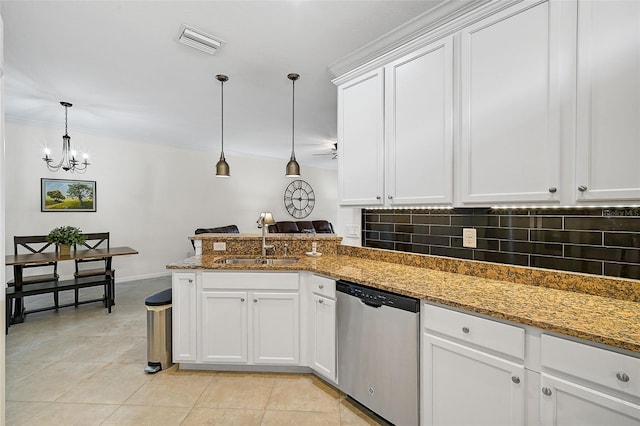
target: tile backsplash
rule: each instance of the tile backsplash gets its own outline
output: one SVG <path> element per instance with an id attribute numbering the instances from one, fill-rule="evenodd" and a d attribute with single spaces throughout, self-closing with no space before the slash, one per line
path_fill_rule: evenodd
<path id="1" fill-rule="evenodd" d="M 463 208 L 448 210 L 399 209 L 395 210 L 362 210 L 362 246 L 457 258 L 577 272 L 607 276 L 640 279 L 640 208 L 588 208 L 516 209 Z M 477 248 L 464 248 L 462 241 L 463 228 L 475 228 L 477 233 Z"/>

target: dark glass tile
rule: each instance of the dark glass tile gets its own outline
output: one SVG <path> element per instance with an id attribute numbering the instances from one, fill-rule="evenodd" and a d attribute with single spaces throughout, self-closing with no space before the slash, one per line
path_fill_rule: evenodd
<path id="1" fill-rule="evenodd" d="M 499 227 L 499 216 L 481 215 L 460 215 L 458 216 L 451 216 L 451 225 L 454 225 L 466 227 L 476 227 L 480 226 L 489 227 Z"/>
<path id="2" fill-rule="evenodd" d="M 477 239 L 476 244 L 477 242 L 477 249 L 489 250 L 494 251 L 499 251 L 500 247 L 499 240 Z M 451 247 L 463 247 L 463 239 L 456 237 L 451 237 Z"/>
<path id="3" fill-rule="evenodd" d="M 548 269 L 554 269 L 600 275 L 602 274 L 603 266 L 603 262 L 560 258 L 535 256 L 531 255 L 531 267 L 538 267 Z"/>
<path id="4" fill-rule="evenodd" d="M 395 232 L 407 233 L 426 234 L 424 235 L 429 234 L 429 226 L 427 225 L 396 225 L 395 230 L 397 231 Z"/>
<path id="5" fill-rule="evenodd" d="M 590 230 L 613 231 L 617 231 L 640 232 L 640 218 L 614 217 L 565 217 L 565 229 L 570 230 Z"/>
<path id="6" fill-rule="evenodd" d="M 448 215 L 438 215 L 433 214 L 429 215 L 412 215 L 412 223 L 417 224 L 430 224 L 445 225 L 449 225 L 451 221 L 451 217 Z"/>
<path id="7" fill-rule="evenodd" d="M 529 211 L 531 215 L 572 216 L 602 216 L 602 208 L 591 208 L 593 209 L 585 208 L 551 208 L 549 209 L 534 209 Z"/>
<path id="8" fill-rule="evenodd" d="M 604 235 L 604 246 L 627 247 L 631 247 L 640 248 L 640 233 L 614 233 L 606 232 Z"/>
<path id="9" fill-rule="evenodd" d="M 503 228 L 485 228 L 479 227 L 475 229 L 477 233 L 477 238 L 494 239 L 520 240 L 527 241 L 529 234 L 529 229 Z"/>
<path id="10" fill-rule="evenodd" d="M 432 235 L 436 235 L 457 236 L 462 236 L 462 228 L 460 227 L 444 226 L 438 226 L 432 225 L 430 231 Z"/>
<path id="11" fill-rule="evenodd" d="M 447 236 L 438 236 L 424 235 L 412 234 L 412 243 L 423 244 L 435 245 L 444 246 L 450 246 L 450 238 Z"/>
<path id="12" fill-rule="evenodd" d="M 464 259 L 473 259 L 473 250 L 465 248 L 463 249 L 446 247 L 432 246 L 430 254 L 439 256 L 443 256 Z"/>
<path id="13" fill-rule="evenodd" d="M 632 208 L 608 208 L 602 209 L 602 216 L 609 217 L 640 217 L 640 208 Z"/>
<path id="14" fill-rule="evenodd" d="M 563 248 L 562 244 L 544 243 L 518 242 L 514 241 L 500 241 L 500 252 L 510 252 L 545 255 L 563 257 Z"/>
<path id="15" fill-rule="evenodd" d="M 524 266 L 528 266 L 528 257 L 527 255 L 512 253 L 505 253 L 479 250 L 475 250 L 473 259 L 476 260 L 515 265 Z"/>
<path id="16" fill-rule="evenodd" d="M 379 238 L 379 232 L 373 231 L 365 231 L 364 234 L 364 238 L 372 240 L 378 240 Z"/>
<path id="17" fill-rule="evenodd" d="M 609 276 L 625 278 L 640 280 L 640 265 L 634 265 L 618 263 L 614 263 L 604 262 L 604 275 Z"/>
<path id="18" fill-rule="evenodd" d="M 430 254 L 429 247 L 429 246 L 413 244 L 398 243 L 397 245 L 396 243 L 396 249 L 400 251 L 423 254 Z"/>
<path id="19" fill-rule="evenodd" d="M 411 215 L 407 214 L 380 214 L 380 222 L 387 223 L 411 223 Z"/>
<path id="20" fill-rule="evenodd" d="M 589 246 L 569 245 L 565 245 L 565 257 L 579 258 L 584 259 L 594 259 L 598 260 L 615 261 L 630 263 L 640 263 L 640 250 L 634 249 Z"/>
<path id="21" fill-rule="evenodd" d="M 411 242 L 411 236 L 410 234 L 406 234 L 390 233 L 381 232 L 379 240 L 386 241 L 407 242 Z"/>
<path id="22" fill-rule="evenodd" d="M 566 243 L 581 244 L 594 245 L 602 245 L 602 232 L 573 231 L 551 230 L 530 230 L 530 240 L 533 241 Z"/>
<path id="23" fill-rule="evenodd" d="M 377 248 L 393 250 L 394 248 L 394 244 L 393 242 L 381 241 L 372 241 L 368 242 L 368 247 L 373 248 Z"/>
<path id="24" fill-rule="evenodd" d="M 562 217 L 523 216 L 500 216 L 500 227 L 518 228 L 541 229 L 562 229 Z"/>
<path id="25" fill-rule="evenodd" d="M 404 233 L 413 233 L 414 231 L 414 225 L 396 225 L 395 227 L 395 231 L 397 232 Z"/>
<path id="26" fill-rule="evenodd" d="M 394 230 L 394 225 L 392 224 L 388 224 L 374 223 L 372 224 L 368 224 L 367 226 L 367 230 L 375 231 L 388 232 L 393 232 Z"/>

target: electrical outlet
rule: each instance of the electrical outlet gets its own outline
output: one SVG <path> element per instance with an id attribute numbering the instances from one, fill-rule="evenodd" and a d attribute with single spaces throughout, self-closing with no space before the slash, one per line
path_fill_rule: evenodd
<path id="1" fill-rule="evenodd" d="M 357 238 L 359 235 L 359 226 L 354 224 L 349 224 L 347 225 L 346 226 L 346 236 L 349 237 L 353 237 Z"/>
<path id="2" fill-rule="evenodd" d="M 463 231 L 463 247 L 474 248 L 478 247 L 477 246 L 477 234 L 476 229 L 472 228 L 464 228 Z"/>
<path id="3" fill-rule="evenodd" d="M 213 246 L 213 250 L 216 251 L 226 251 L 226 242 L 214 242 Z"/>

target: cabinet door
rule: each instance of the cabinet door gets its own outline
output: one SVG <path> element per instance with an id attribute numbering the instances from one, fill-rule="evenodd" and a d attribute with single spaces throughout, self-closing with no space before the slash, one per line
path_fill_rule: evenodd
<path id="1" fill-rule="evenodd" d="M 336 306 L 334 300 L 318 295 L 313 294 L 313 320 L 312 368 L 317 372 L 334 382 L 336 381 Z"/>
<path id="2" fill-rule="evenodd" d="M 453 138 L 452 133 L 453 101 L 453 58 L 453 37 L 448 37 L 396 61 L 386 67 L 387 170 L 386 187 L 387 204 L 393 205 L 450 204 L 452 200 L 452 162 Z"/>
<path id="3" fill-rule="evenodd" d="M 640 406 L 571 382 L 543 373 L 541 377 L 541 415 L 542 425 L 565 426 L 600 426 L 604 425 L 627 426 L 640 426 Z"/>
<path id="4" fill-rule="evenodd" d="M 277 293 L 256 292 L 252 294 L 252 311 L 253 362 L 257 364 L 280 364 L 295 365 L 299 364 L 300 339 L 299 332 L 299 295 L 295 293 Z"/>
<path id="5" fill-rule="evenodd" d="M 383 70 L 380 69 L 338 86 L 338 158 L 339 204 L 344 205 L 383 205 L 384 129 L 384 89 Z"/>
<path id="6" fill-rule="evenodd" d="M 202 362 L 229 363 L 246 363 L 248 359 L 248 296 L 246 292 L 216 292 L 202 292 Z"/>
<path id="7" fill-rule="evenodd" d="M 172 341 L 173 345 L 172 350 L 173 362 L 190 361 L 196 361 L 197 355 L 197 306 L 196 273 L 192 272 L 174 272 L 172 276 Z"/>
<path id="8" fill-rule="evenodd" d="M 510 426 L 524 425 L 525 411 L 525 371 L 524 366 L 485 353 L 426 333 L 423 340 L 424 350 L 422 355 L 423 379 L 423 414 L 424 424 L 441 426 L 454 425 L 497 426 L 501 425 Z"/>
<path id="9" fill-rule="evenodd" d="M 640 90 L 640 2 L 624 0 L 595 1 L 586 0 L 578 2 L 578 44 L 577 145 L 576 186 L 573 193 L 578 201 L 607 200 L 640 200 Z"/>
<path id="10" fill-rule="evenodd" d="M 541 1 L 535 2 L 528 1 L 498 13 L 463 30 L 461 34 L 461 108 L 462 112 L 460 201 L 464 203 L 539 202 L 559 202 L 560 156 L 560 103 L 559 90 L 560 70 L 559 66 L 560 46 L 560 2 Z"/>

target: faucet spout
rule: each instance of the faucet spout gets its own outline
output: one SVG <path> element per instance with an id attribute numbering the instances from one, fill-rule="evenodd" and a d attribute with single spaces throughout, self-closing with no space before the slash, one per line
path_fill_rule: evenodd
<path id="1" fill-rule="evenodd" d="M 274 245 L 267 245 L 266 242 L 266 229 L 268 225 L 264 223 L 264 219 L 261 219 L 262 231 L 261 257 L 266 257 L 266 253 L 267 249 L 275 248 L 274 247 Z"/>

